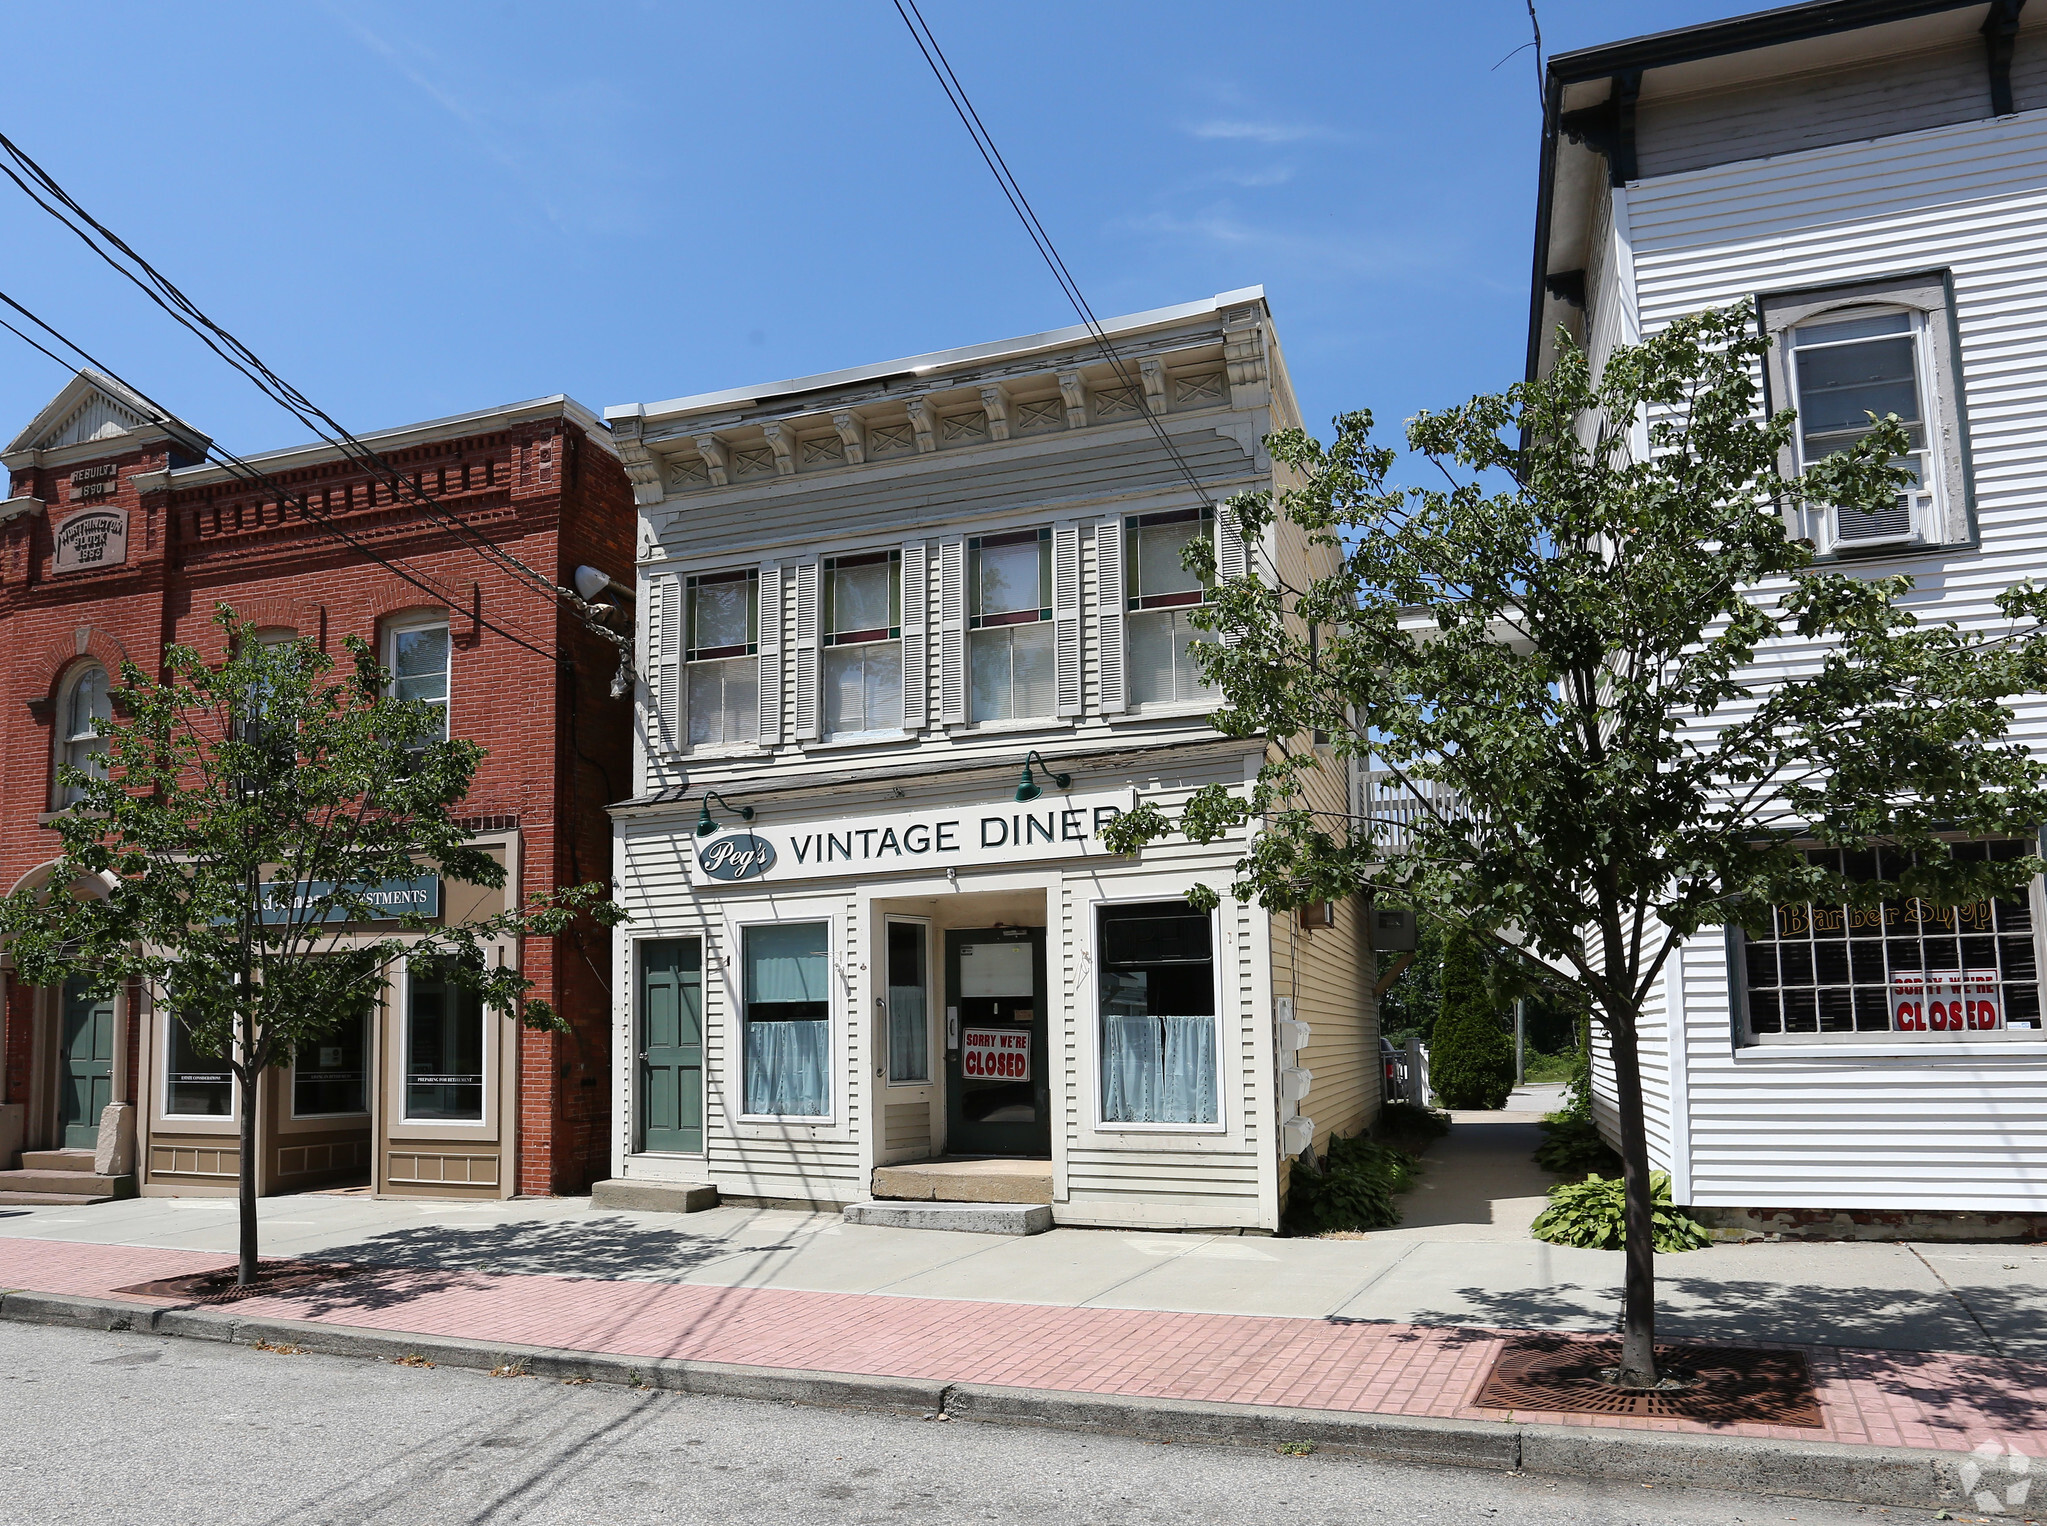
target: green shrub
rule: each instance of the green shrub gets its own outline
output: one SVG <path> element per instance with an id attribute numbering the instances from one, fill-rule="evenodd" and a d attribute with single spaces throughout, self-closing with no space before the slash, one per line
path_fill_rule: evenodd
<path id="1" fill-rule="evenodd" d="M 1549 1204 L 1530 1226 L 1533 1237 L 1552 1243 L 1586 1248 L 1621 1249 L 1625 1243 L 1623 1180 L 1594 1174 L 1581 1183 L 1563 1183 L 1549 1190 Z M 1711 1243 L 1705 1231 L 1687 1212 L 1672 1205 L 1668 1173 L 1657 1172 L 1652 1175 L 1654 1249 L 1661 1254 L 1699 1249 Z"/>
<path id="2" fill-rule="evenodd" d="M 1620 1159 L 1599 1134 L 1589 1111 L 1579 1112 L 1567 1109 L 1547 1114 L 1540 1124 L 1544 1137 L 1534 1156 L 1535 1162 L 1544 1169 L 1560 1176 L 1581 1177 L 1590 1172 L 1617 1173 L 1621 1166 Z"/>
<path id="3" fill-rule="evenodd" d="M 1297 1163 L 1291 1175 L 1285 1220 L 1290 1234 L 1310 1235 L 1337 1230 L 1369 1230 L 1397 1225 L 1401 1215 L 1393 1197 L 1412 1188 L 1419 1168 L 1406 1153 L 1363 1136 L 1332 1139 L 1321 1174 Z"/>
<path id="4" fill-rule="evenodd" d="M 1514 1083 L 1512 1040 L 1504 1028 L 1488 985 L 1478 945 L 1468 934 L 1457 934 L 1448 943 L 1443 965 L 1441 1013 L 1436 1022 L 1430 1056 L 1430 1083 L 1437 1099 L 1450 1108 L 1493 1110 L 1503 1107 Z"/>
<path id="5" fill-rule="evenodd" d="M 1525 1060 L 1525 1079 L 1530 1084 L 1545 1084 L 1568 1083 L 1573 1079 L 1577 1066 L 1576 1053 L 1553 1055 L 1529 1052 Z"/>
<path id="6" fill-rule="evenodd" d="M 1376 1137 L 1410 1153 L 1418 1153 L 1431 1141 L 1444 1135 L 1451 1129 L 1451 1119 L 1446 1111 L 1422 1106 L 1406 1100 L 1383 1103 L 1373 1130 Z"/>

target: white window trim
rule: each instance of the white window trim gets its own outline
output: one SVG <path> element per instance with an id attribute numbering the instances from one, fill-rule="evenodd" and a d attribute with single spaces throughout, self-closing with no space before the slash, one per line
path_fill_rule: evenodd
<path id="1" fill-rule="evenodd" d="M 731 1068 L 726 1078 L 728 1094 L 737 1098 L 736 1124 L 779 1128 L 793 1126 L 818 1131 L 839 1131 L 845 1118 L 846 1017 L 843 915 L 823 908 L 808 914 L 798 903 L 786 915 L 756 914 L 728 919 L 727 930 L 731 960 L 725 967 L 728 990 L 727 1009 L 733 1032 L 722 1050 Z M 829 1091 L 827 1112 L 819 1115 L 758 1114 L 746 1112 L 746 1069 L 745 928 L 822 922 L 827 928 L 828 1028 L 827 1076 Z M 760 1137 L 775 1137 L 763 1131 Z"/>
<path id="2" fill-rule="evenodd" d="M 1224 962 L 1235 951 L 1223 941 L 1222 906 L 1208 913 L 1211 935 L 1211 978 L 1214 989 L 1217 1122 L 1208 1124 L 1107 1121 L 1103 1115 L 1103 1064 L 1100 1003 L 1100 927 L 1102 910 L 1119 906 L 1153 904 L 1184 897 L 1187 881 L 1182 879 L 1178 889 L 1162 887 L 1153 893 L 1133 893 L 1097 898 L 1084 902 L 1087 944 L 1080 952 L 1087 962 L 1087 976 L 1084 982 L 1085 1007 L 1077 1016 L 1088 1025 L 1086 1084 L 1091 1092 L 1087 1115 L 1093 1134 L 1146 1136 L 1165 1135 L 1221 1136 L 1231 1132 L 1230 1090 L 1235 1079 L 1223 1025 L 1226 1014 Z"/>
<path id="3" fill-rule="evenodd" d="M 1899 536 L 1845 540 L 1839 534 L 1837 509 L 1824 510 L 1818 544 L 1822 554 L 1858 553 L 1938 544 L 1942 537 L 1938 532 L 1948 519 L 1946 474 L 1940 463 L 1947 432 L 1945 399 L 1939 396 L 1938 380 L 1928 337 L 1928 314 L 1923 310 L 1892 302 L 1855 303 L 1814 314 L 1782 330 L 1787 344 L 1799 330 L 1860 317 L 1906 316 L 1914 360 L 1914 380 L 1921 426 L 1926 436 L 1923 488 L 1930 502 L 1925 506 L 1911 505 L 1909 530 Z M 1784 368 L 1791 404 L 1804 418 L 1797 357 L 1801 347 L 1793 345 Z M 1794 459 L 1802 473 L 1818 463 L 1807 458 L 1802 421 L 1792 440 Z"/>
<path id="4" fill-rule="evenodd" d="M 626 940 L 626 967 L 629 983 L 627 1042 L 623 1052 L 632 1057 L 627 1071 L 627 1116 L 624 1155 L 626 1159 L 707 1161 L 713 1132 L 710 1075 L 710 1011 L 707 996 L 710 977 L 711 939 L 703 929 L 675 933 L 649 932 Z M 700 1000 L 703 1004 L 704 1149 L 696 1152 L 650 1150 L 635 1147 L 643 1135 L 643 1078 L 638 1059 L 645 1030 L 644 991 L 644 950 L 649 943 L 695 941 L 699 947 Z"/>
<path id="5" fill-rule="evenodd" d="M 806 749 L 821 745 L 842 745 L 897 740 L 913 734 L 902 724 L 903 704 L 899 687 L 895 725 L 855 731 L 831 731 L 825 724 L 825 695 L 826 671 L 833 653 L 884 645 L 895 648 L 899 670 L 905 645 L 903 633 L 907 628 L 906 607 L 909 597 L 904 570 L 908 560 L 900 543 L 893 543 L 879 548 L 869 545 L 823 552 L 819 559 L 819 645 L 817 706 L 820 725 L 819 737 L 798 743 Z M 889 558 L 881 564 L 888 568 L 894 583 L 898 636 L 834 646 L 829 639 L 834 633 L 824 628 L 824 611 L 828 598 L 827 581 L 831 574 L 829 564 L 843 558 L 877 555 Z"/>
<path id="6" fill-rule="evenodd" d="M 179 1020 L 165 1004 L 152 1004 L 160 1019 L 161 1036 L 158 1045 L 161 1059 L 158 1118 L 166 1122 L 200 1123 L 222 1129 L 239 1125 L 241 1105 L 240 1081 L 229 1065 L 230 1110 L 227 1114 L 184 1114 L 171 1111 L 172 1080 L 171 1073 L 173 1030 Z M 57 996 L 61 1004 L 61 986 Z M 220 1063 L 228 1066 L 224 1058 Z"/>
<path id="7" fill-rule="evenodd" d="M 484 1005 L 481 1012 L 481 1054 L 482 1092 L 478 1119 L 412 1118 L 408 1108 L 412 964 L 410 955 L 399 961 L 394 984 L 398 1003 L 396 1028 L 393 1125 L 406 1129 L 410 1138 L 447 1133 L 461 1137 L 496 1138 L 497 1074 L 499 1062 L 499 1015 Z"/>
<path id="8" fill-rule="evenodd" d="M 685 566 L 674 570 L 680 627 L 676 649 L 675 756 L 700 760 L 762 756 L 773 751 L 773 746 L 758 739 L 764 702 L 758 676 L 764 641 L 761 603 L 763 564 L 752 562 L 738 564 L 726 559 L 695 566 Z M 755 721 L 752 740 L 692 746 L 690 742 L 689 678 L 691 668 L 712 663 L 744 662 L 756 665 Z M 756 574 L 751 584 L 755 604 L 752 614 L 755 652 L 734 657 L 690 660 L 690 590 L 693 579 L 751 572 Z M 775 703 L 779 707 L 783 699 L 777 693 Z"/>
<path id="9" fill-rule="evenodd" d="M 451 622 L 446 613 L 440 611 L 396 617 L 385 622 L 382 644 L 381 661 L 386 671 L 391 674 L 391 688 L 386 692 L 396 695 L 396 650 L 398 637 L 403 633 L 438 628 L 448 631 L 446 682 L 446 698 L 441 702 L 445 738 L 451 739 L 456 736 L 453 707 L 453 671 L 454 643 Z"/>
<path id="10" fill-rule="evenodd" d="M 952 735 L 1047 729 L 1072 726 L 1079 717 L 1057 713 L 1055 589 L 1050 585 L 1056 578 L 1056 566 L 1040 590 L 1042 600 L 1038 609 L 1054 608 L 1054 616 L 1013 626 L 973 627 L 972 590 L 974 583 L 974 560 L 978 552 L 972 542 L 1032 530 L 1057 532 L 1057 523 L 1037 514 L 1013 522 L 955 527 L 954 531 L 964 546 L 961 579 L 961 626 L 965 719 L 946 728 Z M 974 637 L 986 630 L 1016 629 L 1022 625 L 1043 626 L 1053 632 L 1054 657 L 1053 708 L 1041 715 L 977 721 L 972 718 L 972 651 Z M 1081 684 L 1085 694 L 1085 650 L 1083 646 Z"/>
<path id="11" fill-rule="evenodd" d="M 876 962 L 880 978 L 875 984 L 879 994 L 877 1034 L 882 1039 L 879 1071 L 887 1089 L 897 1101 L 910 1101 L 929 1096 L 941 1079 L 931 1072 L 942 1070 L 942 1046 L 939 1041 L 940 1004 L 933 999 L 938 987 L 933 968 L 933 921 L 928 917 L 885 912 L 882 918 L 882 933 Z M 890 926 L 898 923 L 918 927 L 924 946 L 923 974 L 926 999 L 925 1067 L 928 1075 L 922 1080 L 897 1081 L 889 1071 L 892 1054 L 890 1027 L 892 1016 L 887 1009 L 887 939 Z"/>
<path id="12" fill-rule="evenodd" d="M 79 801 L 66 799 L 66 789 L 57 777 L 58 768 L 69 762 L 72 744 L 85 738 L 74 738 L 69 729 L 69 712 L 78 687 L 88 674 L 98 672 L 105 678 L 111 696 L 112 675 L 96 657 L 73 664 L 60 683 L 52 723 L 52 757 L 49 798 L 51 812 L 60 813 L 72 809 Z"/>

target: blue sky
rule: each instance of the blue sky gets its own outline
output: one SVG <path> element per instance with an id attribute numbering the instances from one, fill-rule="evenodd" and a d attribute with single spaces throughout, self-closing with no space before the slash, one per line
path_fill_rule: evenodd
<path id="1" fill-rule="evenodd" d="M 730 5 L 272 0 L 198 7 L 17 4 L 7 9 L 10 73 L 0 127 L 205 308 L 352 430 L 367 430 L 565 390 L 592 408 L 771 380 L 1056 327 L 1074 320 L 886 0 Z M 1309 420 L 1368 405 L 1386 426 L 1521 374 L 1538 124 L 1537 89 L 1528 40 L 1523 0 L 996 5 L 923 0 L 924 13 L 1098 314 L 1129 312 L 1263 283 Z M 228 447 L 244 452 L 298 443 L 304 432 L 1 181 L 0 284 Z M 1737 13 L 1741 0 L 1547 0 L 1539 9 L 1552 51 Z M 12 436 L 63 382 L 63 372 L 0 331 L 0 440 Z"/>

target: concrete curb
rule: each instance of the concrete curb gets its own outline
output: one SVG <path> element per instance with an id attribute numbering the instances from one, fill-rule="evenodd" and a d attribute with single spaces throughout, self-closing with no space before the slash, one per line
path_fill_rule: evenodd
<path id="1" fill-rule="evenodd" d="M 1479 1421 L 1135 1397 L 628 1356 L 384 1331 L 312 1321 L 237 1317 L 229 1311 L 145 1304 L 101 1297 L 0 1291 L 0 1320 L 251 1344 L 259 1341 L 322 1354 L 395 1360 L 414 1355 L 437 1365 L 484 1370 L 516 1365 L 535 1377 L 590 1380 L 674 1392 L 1134 1436 L 1153 1440 L 1272 1447 L 1293 1443 L 1385 1462 L 1478 1468 L 1919 1509 L 1969 1505 L 1959 1474 L 1970 1453 L 1523 1422 Z"/>

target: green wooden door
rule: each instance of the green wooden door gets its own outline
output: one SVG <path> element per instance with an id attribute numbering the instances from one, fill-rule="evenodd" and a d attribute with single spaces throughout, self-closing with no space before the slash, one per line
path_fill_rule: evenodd
<path id="1" fill-rule="evenodd" d="M 703 1125 L 704 1104 L 701 945 L 696 938 L 648 942 L 641 944 L 639 1146 L 641 1151 L 700 1153 L 704 1150 Z"/>
<path id="2" fill-rule="evenodd" d="M 63 988 L 62 1053 L 59 1102 L 61 1143 L 63 1148 L 97 1148 L 100 1114 L 112 1102 L 112 1085 L 115 1009 L 112 997 L 94 997 L 82 980 L 74 978 Z"/>

